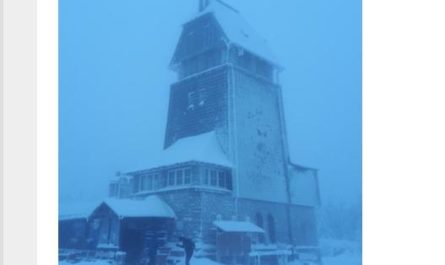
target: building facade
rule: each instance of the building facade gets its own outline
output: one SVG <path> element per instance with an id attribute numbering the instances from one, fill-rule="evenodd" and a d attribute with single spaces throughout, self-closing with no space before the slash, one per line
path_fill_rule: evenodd
<path id="1" fill-rule="evenodd" d="M 169 66 L 177 73 L 177 81 L 171 85 L 164 149 L 147 164 L 147 168 L 123 173 L 110 183 L 110 197 L 138 200 L 155 195 L 171 207 L 176 216 L 175 233 L 189 236 L 203 245 L 201 254 L 211 256 L 221 261 L 230 261 L 231 251 L 218 248 L 225 236 L 245 233 L 249 238 L 248 253 L 255 246 L 317 247 L 318 243 L 315 211 L 320 202 L 317 175 L 317 170 L 293 164 L 289 157 L 281 88 L 278 77 L 282 69 L 264 39 L 244 20 L 239 11 L 223 2 L 215 1 L 200 1 L 198 14 L 183 25 L 183 30 Z"/>

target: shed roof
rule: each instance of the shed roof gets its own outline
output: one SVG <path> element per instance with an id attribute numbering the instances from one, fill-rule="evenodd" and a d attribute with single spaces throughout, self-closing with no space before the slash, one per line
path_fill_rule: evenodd
<path id="1" fill-rule="evenodd" d="M 59 221 L 65 221 L 77 219 L 87 219 L 100 202 L 101 201 L 94 201 L 92 202 L 64 202 L 59 204 Z"/>
<path id="2" fill-rule="evenodd" d="M 239 232 L 254 233 L 264 233 L 264 230 L 258 226 L 250 222 L 244 221 L 214 221 L 213 224 L 218 228 L 225 232 L 236 232 L 241 233 Z"/>
<path id="3" fill-rule="evenodd" d="M 211 3 L 195 17 L 192 20 L 207 14 L 212 14 L 221 27 L 229 42 L 245 49 L 255 55 L 273 64 L 278 65 L 278 63 L 275 56 L 270 49 L 265 39 L 253 29 L 249 23 L 242 17 L 239 11 L 219 0 L 211 1 Z"/>
<path id="4" fill-rule="evenodd" d="M 310 168 L 297 165 L 290 163 L 289 168 L 290 194 L 292 203 L 305 206 L 316 207 L 320 205 L 320 201 L 319 186 L 317 174 L 317 169 Z"/>
<path id="5" fill-rule="evenodd" d="M 108 199 L 104 201 L 104 204 L 108 206 L 113 212 L 121 218 L 136 217 L 149 217 L 172 218 L 176 218 L 175 213 L 168 204 L 163 201 L 157 196 L 153 195 L 148 197 L 144 200 L 122 199 Z"/>

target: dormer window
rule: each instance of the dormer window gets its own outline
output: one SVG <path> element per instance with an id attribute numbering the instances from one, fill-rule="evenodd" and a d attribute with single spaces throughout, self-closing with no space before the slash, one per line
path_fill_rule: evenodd
<path id="1" fill-rule="evenodd" d="M 198 101 L 198 96 L 196 92 L 193 91 L 188 93 L 188 105 L 187 109 L 190 110 L 194 110 L 197 105 Z"/>
<path id="2" fill-rule="evenodd" d="M 206 101 L 205 89 L 199 89 L 197 92 L 193 91 L 189 92 L 188 95 L 188 104 L 187 109 L 190 110 L 194 110 L 198 107 L 200 107 L 204 105 Z"/>
<path id="3" fill-rule="evenodd" d="M 206 96 L 204 92 L 204 89 L 199 89 L 198 94 L 198 99 L 199 103 L 198 104 L 199 106 L 203 106 L 204 105 L 206 100 Z"/>

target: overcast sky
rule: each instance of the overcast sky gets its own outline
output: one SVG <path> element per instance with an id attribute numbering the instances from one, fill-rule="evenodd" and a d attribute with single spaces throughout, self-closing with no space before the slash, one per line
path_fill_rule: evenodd
<path id="1" fill-rule="evenodd" d="M 162 147 L 168 103 L 169 84 L 173 82 L 175 77 L 167 68 L 181 30 L 181 25 L 197 12 L 197 0 L 60 0 L 60 94 L 60 138 L 60 198 L 62 202 L 77 200 L 100 200 L 107 194 L 108 182 L 115 172 L 139 168 Z M 292 159 L 296 163 L 318 168 L 323 202 L 350 202 L 359 199 L 361 192 L 361 0 L 226 0 L 239 9 L 248 22 L 265 38 L 285 69 L 281 77 L 285 102 L 285 113 Z"/>

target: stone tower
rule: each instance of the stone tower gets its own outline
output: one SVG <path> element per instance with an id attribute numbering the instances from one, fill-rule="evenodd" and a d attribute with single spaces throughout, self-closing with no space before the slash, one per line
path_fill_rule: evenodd
<path id="1" fill-rule="evenodd" d="M 166 149 L 179 139 L 215 131 L 223 149 L 234 165 L 235 192 L 238 197 L 287 203 L 289 199 L 287 194 L 286 175 L 288 161 L 281 95 L 281 88 L 278 82 L 278 74 L 281 69 L 266 42 L 241 16 L 237 10 L 220 1 L 213 1 L 207 4 L 201 2 L 199 15 L 184 24 L 182 33 L 170 65 L 178 74 L 178 81 L 170 87 L 170 102 L 165 140 Z"/>
<path id="2" fill-rule="evenodd" d="M 266 242 L 310 246 L 317 246 L 317 233 L 315 217 L 315 209 L 319 203 L 317 170 L 297 165 L 289 161 L 281 87 L 278 81 L 278 75 L 282 69 L 263 38 L 244 20 L 239 11 L 219 0 L 200 0 L 198 14 L 185 23 L 170 64 L 171 69 L 177 73 L 177 81 L 170 86 L 170 97 L 163 152 L 149 160 L 146 168 L 124 174 L 129 181 L 114 182 L 110 187 L 112 197 L 118 197 L 123 184 L 129 186 L 124 190 L 130 190 L 128 197 L 136 199 L 156 195 L 170 206 L 177 215 L 176 230 L 202 239 L 206 244 L 218 245 L 216 236 L 225 236 L 225 225 L 238 222 L 237 227 L 254 224 L 264 232 L 259 238 L 260 243 Z M 222 245 L 221 254 L 226 252 Z"/>

